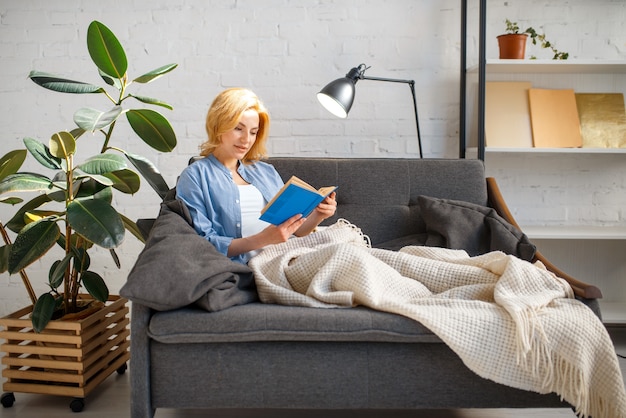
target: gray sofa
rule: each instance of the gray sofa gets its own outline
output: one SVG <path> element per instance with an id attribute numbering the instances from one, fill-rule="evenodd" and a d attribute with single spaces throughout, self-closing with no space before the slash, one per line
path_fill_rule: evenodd
<path id="1" fill-rule="evenodd" d="M 450 349 L 420 323 L 400 316 L 359 307 L 348 309 L 320 309 L 262 304 L 251 298 L 245 270 L 225 280 L 233 283 L 232 277 L 243 280 L 237 286 L 244 296 L 221 308 L 210 309 L 210 303 L 151 307 L 136 294 L 126 290 L 132 301 L 131 334 L 131 417 L 136 418 L 152 417 L 157 408 L 280 410 L 297 409 L 387 410 L 457 408 L 567 407 L 555 394 L 543 395 L 510 388 L 482 378 L 470 371 Z M 339 185 L 337 214 L 327 224 L 344 217 L 370 237 L 373 246 L 395 249 L 408 243 L 423 243 L 432 237 L 432 229 L 423 218 L 418 196 L 451 199 L 494 209 L 516 227 L 492 179 L 486 179 L 482 162 L 477 160 L 341 159 L 274 158 L 270 160 L 285 179 L 295 174 L 316 186 Z M 570 281 L 577 295 L 599 314 L 596 298 L 602 297 L 598 289 L 558 272 Z M 482 240 L 493 246 L 495 241 L 483 229 Z M 443 233 L 439 233 L 440 245 L 453 246 Z M 166 272 L 176 281 L 178 267 L 173 266 Z M 521 245 L 528 249 L 526 238 L 521 233 L 516 235 Z M 533 252 L 532 257 L 542 259 L 541 254 Z M 451 214 L 452 226 L 458 218 Z"/>

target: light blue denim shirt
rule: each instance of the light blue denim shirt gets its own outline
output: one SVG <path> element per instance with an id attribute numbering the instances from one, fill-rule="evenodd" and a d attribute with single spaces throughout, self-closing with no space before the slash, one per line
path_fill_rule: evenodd
<path id="1" fill-rule="evenodd" d="M 197 233 L 205 238 L 215 246 L 217 250 L 226 255 L 231 242 L 235 238 L 242 238 L 242 220 L 239 191 L 229 170 L 211 154 L 209 156 L 195 162 L 187 167 L 181 174 L 176 187 L 176 195 L 188 208 L 193 222 L 193 226 Z M 278 173 L 272 165 L 264 162 L 257 162 L 252 164 L 239 164 L 238 172 L 244 180 L 257 188 L 267 203 L 280 189 L 284 184 Z M 249 257 L 246 253 L 230 259 L 245 264 Z"/>

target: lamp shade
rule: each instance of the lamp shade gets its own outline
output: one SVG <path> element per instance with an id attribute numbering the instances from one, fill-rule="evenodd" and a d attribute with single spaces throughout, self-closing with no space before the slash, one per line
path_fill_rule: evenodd
<path id="1" fill-rule="evenodd" d="M 347 77 L 343 77 L 335 80 L 325 86 L 317 95 L 318 100 L 322 105 L 325 108 L 334 115 L 341 118 L 346 118 L 350 110 L 354 100 L 355 92 L 355 81 Z"/>

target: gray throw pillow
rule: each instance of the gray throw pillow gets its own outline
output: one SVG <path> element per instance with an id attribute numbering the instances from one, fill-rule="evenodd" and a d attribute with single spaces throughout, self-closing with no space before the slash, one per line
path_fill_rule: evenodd
<path id="1" fill-rule="evenodd" d="M 474 256 L 493 251 L 499 251 L 516 256 L 527 261 L 532 261 L 536 252 L 536 246 L 532 244 L 526 235 L 503 218 L 492 208 L 461 201 L 442 199 L 419 195 L 418 199 L 421 215 L 426 224 L 427 236 L 425 245 L 455 249 L 461 249 L 467 251 L 469 255 Z"/>
<path id="2" fill-rule="evenodd" d="M 163 311 L 175 309 L 192 304 L 208 311 L 218 311 L 229 307 L 248 303 L 258 300 L 252 272 L 248 266 L 231 260 L 216 249 L 209 241 L 197 234 L 190 224 L 191 218 L 183 202 L 173 199 L 174 195 L 169 195 L 161 205 L 161 210 L 152 227 L 145 245 L 129 274 L 126 282 L 120 290 L 120 294 L 132 301 L 140 303 L 156 310 Z"/>

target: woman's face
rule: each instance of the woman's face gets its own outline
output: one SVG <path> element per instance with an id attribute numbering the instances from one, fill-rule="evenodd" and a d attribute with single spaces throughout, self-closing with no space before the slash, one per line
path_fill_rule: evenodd
<path id="1" fill-rule="evenodd" d="M 247 110 L 242 115 L 236 127 L 232 130 L 225 133 L 221 136 L 221 142 L 216 151 L 217 156 L 224 160 L 239 160 L 243 159 L 255 142 L 257 137 L 257 133 L 259 129 L 259 114 L 254 110 Z"/>

